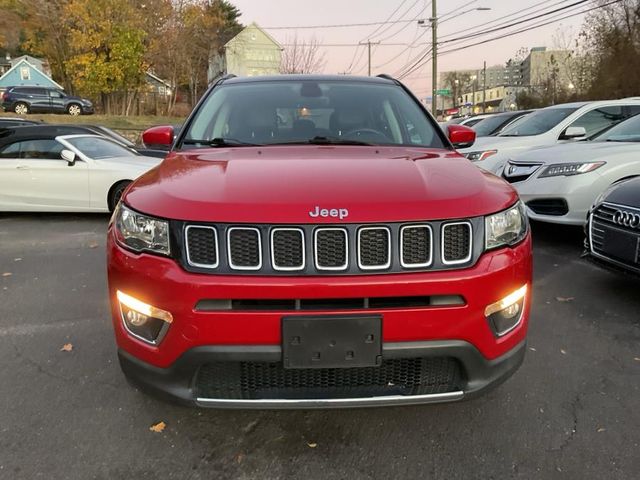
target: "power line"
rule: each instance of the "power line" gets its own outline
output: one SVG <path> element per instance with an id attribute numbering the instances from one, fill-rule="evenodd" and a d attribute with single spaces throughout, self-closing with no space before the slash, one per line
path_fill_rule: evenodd
<path id="1" fill-rule="evenodd" d="M 512 27 L 512 26 L 526 22 L 532 21 L 552 13 L 558 13 L 558 12 L 568 8 L 574 8 L 588 0 L 581 0 L 573 4 L 562 7 L 546 13 L 542 15 L 536 15 L 520 21 L 498 27 L 494 27 L 485 31 L 476 33 L 474 36 L 479 36 L 484 35 Z M 410 66 L 406 65 L 400 69 L 399 78 L 403 78 L 407 75 L 419 68 L 431 60 L 427 57 L 430 52 L 426 52 Z M 466 39 L 469 35 L 449 40 L 445 42 L 440 42 L 438 43 L 461 42 Z M 521 18 L 521 16 L 515 18 Z"/>
<path id="2" fill-rule="evenodd" d="M 623 0 L 614 0 L 605 4 L 599 5 L 574 13 L 568 14 L 556 19 L 540 23 L 532 26 L 526 27 L 494 37 L 470 44 L 449 49 L 441 52 L 440 55 L 444 55 L 476 46 L 499 40 L 505 38 L 552 24 L 565 19 L 574 17 L 621 2 Z M 398 78 L 402 79 L 429 61 L 429 59 L 418 65 L 414 65 L 411 69 Z"/>
<path id="3" fill-rule="evenodd" d="M 383 42 L 389 39 L 394 37 L 404 29 L 406 25 L 400 23 L 400 29 L 384 38 L 379 40 Z M 399 18 L 403 19 L 421 0 L 415 0 L 414 2 Z M 384 28 L 375 36 L 379 36 L 378 37 L 392 29 L 393 29 L 394 25 L 389 25 Z M 424 11 L 423 7 L 413 18 L 409 19 L 409 22 L 414 22 Z"/>

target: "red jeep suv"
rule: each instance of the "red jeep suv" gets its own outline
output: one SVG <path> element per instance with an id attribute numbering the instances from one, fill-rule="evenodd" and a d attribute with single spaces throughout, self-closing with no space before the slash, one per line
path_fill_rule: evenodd
<path id="1" fill-rule="evenodd" d="M 145 133 L 145 143 L 173 145 L 166 160 L 131 184 L 114 214 L 108 232 L 109 293 L 121 367 L 129 381 L 147 391 L 188 404 L 216 407 L 289 408 L 364 406 L 439 402 L 466 399 L 500 383 L 518 368 L 524 357 L 531 294 L 531 240 L 524 208 L 509 184 L 475 167 L 454 149 L 472 144 L 476 135 L 466 127 L 449 126 L 446 135 L 411 92 L 391 77 L 291 76 L 251 78 L 223 77 L 208 90 L 175 138 L 172 127 L 156 127 Z"/>

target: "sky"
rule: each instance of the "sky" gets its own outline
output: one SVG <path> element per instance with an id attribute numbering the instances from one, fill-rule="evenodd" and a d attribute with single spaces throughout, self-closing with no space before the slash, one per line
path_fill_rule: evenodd
<path id="1" fill-rule="evenodd" d="M 431 15 L 431 1 L 424 0 L 231 0 L 242 13 L 240 20 L 243 24 L 255 22 L 285 47 L 297 36 L 299 42 L 314 39 L 321 44 L 326 60 L 323 73 L 345 73 L 367 75 L 367 61 L 366 46 L 355 46 L 361 42 L 381 42 L 372 46 L 372 74 L 386 73 L 396 75 L 415 63 L 431 47 L 431 29 L 419 26 L 418 19 L 428 19 Z M 495 28 L 574 3 L 578 0 L 439 0 L 437 4 L 439 22 L 438 35 L 439 43 L 482 30 Z M 454 52 L 444 53 L 448 50 L 504 33 L 499 31 L 487 36 L 439 45 L 438 71 L 462 69 L 481 69 L 485 60 L 488 66 L 504 63 L 522 47 L 528 48 L 541 46 L 556 47 L 579 33 L 584 15 L 578 15 L 546 26 L 489 43 Z M 427 96 L 431 90 L 431 62 L 429 61 L 402 79 L 420 98 Z M 557 19 L 561 16 L 577 13 L 589 7 L 583 4 L 510 29 L 511 30 Z M 334 25 L 382 22 L 387 20 L 402 21 L 394 24 L 343 27 L 328 27 Z M 490 11 L 478 11 L 474 8 L 490 8 Z M 322 26 L 319 28 L 299 28 L 306 26 Z"/>

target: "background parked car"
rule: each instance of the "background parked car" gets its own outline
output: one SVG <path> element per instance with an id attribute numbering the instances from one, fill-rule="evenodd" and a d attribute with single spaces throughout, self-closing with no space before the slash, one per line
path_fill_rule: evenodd
<path id="1" fill-rule="evenodd" d="M 491 115 L 481 120 L 472 126 L 472 127 L 476 132 L 477 137 L 495 136 L 502 132 L 507 127 L 511 126 L 514 122 L 531 113 L 531 110 L 525 110 L 521 111 L 516 111 L 502 112 Z"/>
<path id="2" fill-rule="evenodd" d="M 9 87 L 2 95 L 2 106 L 5 111 L 11 111 L 21 115 L 38 112 L 43 113 L 65 113 L 76 116 L 83 114 L 90 114 L 94 113 L 94 107 L 90 100 L 75 96 L 71 96 L 60 90 L 53 88 L 26 86 Z"/>
<path id="3" fill-rule="evenodd" d="M 57 135 L 56 128 L 39 127 L 18 127 L 13 135 L 0 136 L 0 211 L 51 211 L 104 212 L 113 210 L 123 192 L 130 182 L 160 162 L 158 158 L 140 156 L 131 150 L 114 141 L 98 135 Z"/>
<path id="4" fill-rule="evenodd" d="M 463 125 L 468 127 L 472 127 L 474 125 L 478 123 L 482 120 L 491 116 L 493 114 L 481 114 L 477 115 L 461 117 L 457 117 L 450 120 L 446 122 L 440 122 L 441 127 L 446 130 L 446 126 L 451 125 Z"/>
<path id="5" fill-rule="evenodd" d="M 537 110 L 504 130 L 498 136 L 479 138 L 472 148 L 461 150 L 469 159 L 485 170 L 500 174 L 509 159 L 513 155 L 536 147 L 549 146 L 573 140 L 583 139 L 625 119 L 640 113 L 640 99 L 632 99 L 561 104 Z"/>
<path id="6" fill-rule="evenodd" d="M 623 179 L 640 175 L 640 115 L 618 124 L 588 141 L 575 142 L 543 148 L 534 149 L 515 156 L 508 162 L 502 176 L 517 189 L 521 198 L 527 204 L 529 217 L 541 221 L 574 225 L 582 225 L 586 222 L 587 214 L 597 197 L 611 185 Z"/>
<path id="7" fill-rule="evenodd" d="M 589 218 L 586 243 L 587 251 L 591 258 L 605 265 L 617 267 L 640 275 L 640 259 L 638 249 L 640 242 L 640 176 L 616 184 L 603 193 L 590 213 Z"/>
<path id="8" fill-rule="evenodd" d="M 49 129 L 46 131 L 51 132 L 54 128 L 57 135 L 89 134 L 100 135 L 115 141 L 141 155 L 160 158 L 164 158 L 168 154 L 166 150 L 155 149 L 143 147 L 139 147 L 133 142 L 108 127 L 97 125 L 78 125 L 56 124 L 40 124 Z M 0 135 L 12 135 L 17 131 L 13 129 L 8 132 L 0 133 Z M 16 127 L 26 126 L 21 124 Z M 0 129 L 2 129 L 2 125 L 0 122 Z"/>
<path id="9" fill-rule="evenodd" d="M 13 117 L 0 117 L 0 129 L 17 126 L 21 126 L 36 125 L 41 123 L 41 122 L 29 120 Z"/>

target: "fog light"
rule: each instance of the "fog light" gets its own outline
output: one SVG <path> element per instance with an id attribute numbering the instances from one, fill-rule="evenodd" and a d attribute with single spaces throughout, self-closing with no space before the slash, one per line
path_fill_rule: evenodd
<path id="1" fill-rule="evenodd" d="M 133 336 L 147 343 L 157 344 L 161 341 L 173 319 L 171 313 L 148 304 L 137 299 L 120 291 L 117 291 L 117 298 L 119 302 L 123 324 L 126 330 Z"/>
<path id="2" fill-rule="evenodd" d="M 526 284 L 499 301 L 487 306 L 485 310 L 485 315 L 489 322 L 491 327 L 497 336 L 502 336 L 514 329 L 521 321 L 527 290 Z"/>

